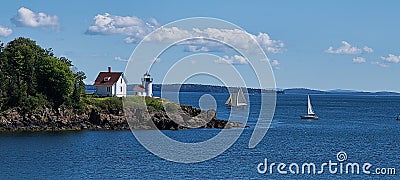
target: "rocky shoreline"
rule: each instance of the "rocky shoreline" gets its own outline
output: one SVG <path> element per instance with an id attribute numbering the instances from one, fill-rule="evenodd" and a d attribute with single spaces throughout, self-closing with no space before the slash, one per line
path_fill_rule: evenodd
<path id="1" fill-rule="evenodd" d="M 73 110 L 57 110 L 57 111 L 45 108 L 34 113 L 28 114 L 23 114 L 17 109 L 10 110 L 1 114 L 0 115 L 0 132 L 11 132 L 28 131 L 32 132 L 41 131 L 60 131 L 73 130 L 77 131 L 82 130 L 130 130 L 130 124 L 133 129 L 149 129 L 172 130 L 199 128 L 227 128 L 244 127 L 239 123 L 217 119 L 215 110 L 204 111 L 194 107 L 181 105 L 181 110 L 173 113 L 167 113 L 161 110 L 148 112 L 142 109 L 135 109 L 123 112 L 122 110 L 116 110 L 115 113 L 109 113 L 100 111 L 93 109 L 88 109 L 79 114 L 73 112 Z"/>

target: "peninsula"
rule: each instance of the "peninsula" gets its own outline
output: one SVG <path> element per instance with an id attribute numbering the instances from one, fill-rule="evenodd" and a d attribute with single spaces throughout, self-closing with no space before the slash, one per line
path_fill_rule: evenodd
<path id="1" fill-rule="evenodd" d="M 51 48 L 44 49 L 28 38 L 21 37 L 0 46 L 0 78 L 2 82 L 0 86 L 0 131 L 49 131 L 72 130 L 127 130 L 131 128 L 136 129 L 149 129 L 172 130 L 195 128 L 222 128 L 241 127 L 238 123 L 217 119 L 215 110 L 203 110 L 189 106 L 172 103 L 165 99 L 141 96 L 115 97 L 101 97 L 85 94 L 85 85 L 83 81 L 86 77 L 83 71 L 71 71 L 75 68 L 71 61 L 64 57 L 56 57 Z"/>

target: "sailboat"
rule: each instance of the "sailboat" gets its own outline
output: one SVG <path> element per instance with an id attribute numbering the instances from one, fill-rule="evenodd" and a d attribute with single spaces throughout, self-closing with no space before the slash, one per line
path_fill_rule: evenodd
<path id="1" fill-rule="evenodd" d="M 318 118 L 318 117 L 314 112 L 312 108 L 311 101 L 310 102 L 310 97 L 308 94 L 308 106 L 307 113 L 308 111 L 307 115 L 301 116 L 301 119 L 312 119 L 317 120 Z"/>
<path id="2" fill-rule="evenodd" d="M 246 99 L 241 88 L 240 88 L 238 92 L 236 93 L 232 93 L 225 103 L 227 105 L 231 105 L 229 106 L 235 107 L 246 106 L 247 104 Z"/>
<path id="3" fill-rule="evenodd" d="M 396 119 L 396 120 L 400 120 L 400 114 Z"/>

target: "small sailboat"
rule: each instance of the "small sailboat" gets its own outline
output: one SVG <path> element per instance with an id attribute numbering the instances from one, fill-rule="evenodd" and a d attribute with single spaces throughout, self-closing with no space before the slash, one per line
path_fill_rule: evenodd
<path id="1" fill-rule="evenodd" d="M 396 119 L 396 120 L 400 120 L 400 114 Z"/>
<path id="2" fill-rule="evenodd" d="M 318 117 L 314 112 L 312 108 L 311 101 L 310 102 L 310 97 L 308 94 L 308 104 L 307 115 L 301 116 L 301 119 L 312 119 L 317 120 L 318 118 Z"/>
<path id="3" fill-rule="evenodd" d="M 246 106 L 247 104 L 246 98 L 245 97 L 241 88 L 240 88 L 238 92 L 236 93 L 232 93 L 225 103 L 227 105 L 231 105 L 229 106 L 235 107 Z"/>

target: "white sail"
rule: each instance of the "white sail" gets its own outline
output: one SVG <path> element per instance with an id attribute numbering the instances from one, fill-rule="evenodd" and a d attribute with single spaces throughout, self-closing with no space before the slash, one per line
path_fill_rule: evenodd
<path id="1" fill-rule="evenodd" d="M 313 111 L 310 99 L 310 97 L 308 94 L 308 115 L 315 115 L 314 111 Z"/>
<path id="2" fill-rule="evenodd" d="M 226 102 L 225 103 L 225 104 L 230 105 L 232 102 L 232 96 L 230 95 Z"/>
<path id="3" fill-rule="evenodd" d="M 247 102 L 242 90 L 243 89 L 239 89 L 238 93 L 237 94 L 237 106 L 246 105 L 247 105 Z"/>
<path id="4" fill-rule="evenodd" d="M 240 88 L 239 91 L 236 93 L 232 93 L 225 103 L 226 104 L 232 106 L 243 106 L 247 105 L 247 102 L 242 90 Z"/>

